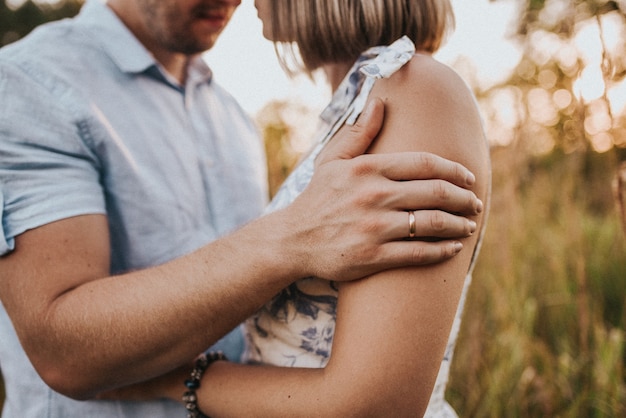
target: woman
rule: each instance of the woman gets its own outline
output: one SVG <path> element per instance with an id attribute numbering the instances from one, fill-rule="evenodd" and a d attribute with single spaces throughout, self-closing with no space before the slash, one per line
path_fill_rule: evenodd
<path id="1" fill-rule="evenodd" d="M 456 257 L 442 264 L 391 270 L 358 282 L 335 284 L 314 278 L 303 279 L 283 291 L 244 324 L 249 346 L 242 365 L 213 359 L 198 365 L 189 383 L 190 391 L 184 403 L 210 416 L 423 416 L 454 416 L 443 398 L 450 359 L 456 338 L 463 301 L 485 222 L 485 211 L 473 219 L 477 233 L 463 240 L 464 250 Z M 324 70 L 335 96 L 321 116 L 325 124 L 321 138 L 284 184 L 268 210 L 277 210 L 292 201 L 307 184 L 314 169 L 315 159 L 339 129 L 349 129 L 369 101 L 381 100 L 385 106 L 385 126 L 369 152 L 428 151 L 462 163 L 475 173 L 477 180 L 473 190 L 483 202 L 488 202 L 490 179 L 488 152 L 475 102 L 463 81 L 450 69 L 432 58 L 454 21 L 449 0 L 255 0 L 265 36 L 276 42 L 287 72 Z M 186 369 L 144 387 L 142 396 L 163 395 L 179 401 Z M 407 235 L 414 236 L 414 215 L 408 212 Z M 298 54 L 288 47 L 295 44 Z"/>

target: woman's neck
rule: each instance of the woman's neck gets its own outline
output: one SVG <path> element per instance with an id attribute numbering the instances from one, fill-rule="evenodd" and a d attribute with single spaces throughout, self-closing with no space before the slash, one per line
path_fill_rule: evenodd
<path id="1" fill-rule="evenodd" d="M 334 93 L 352 66 L 352 63 L 331 63 L 323 66 L 323 70 L 330 85 L 333 93 Z"/>

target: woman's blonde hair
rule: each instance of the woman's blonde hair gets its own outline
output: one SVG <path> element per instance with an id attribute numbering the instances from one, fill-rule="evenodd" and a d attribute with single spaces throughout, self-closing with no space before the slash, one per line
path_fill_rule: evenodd
<path id="1" fill-rule="evenodd" d="M 370 47 L 380 45 L 387 45 L 404 35 L 408 36 L 416 45 L 417 50 L 434 52 L 440 48 L 446 36 L 454 27 L 454 14 L 449 0 L 271 0 L 272 22 L 273 37 L 281 63 L 287 72 L 291 74 L 301 71 L 309 73 L 327 63 L 344 62 L 353 62 L 364 51 Z M 298 52 L 294 52 L 294 43 Z"/>

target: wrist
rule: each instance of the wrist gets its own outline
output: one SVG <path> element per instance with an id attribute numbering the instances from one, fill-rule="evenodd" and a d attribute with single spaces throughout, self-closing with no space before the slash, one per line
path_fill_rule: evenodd
<path id="1" fill-rule="evenodd" d="M 187 418 L 209 418 L 201 412 L 198 406 L 198 395 L 197 391 L 201 385 L 202 377 L 210 365 L 216 361 L 223 360 L 227 360 L 226 356 L 221 352 L 210 352 L 202 354 L 195 360 L 193 368 L 189 376 L 184 382 L 186 389 L 182 397 L 182 401 L 187 411 Z"/>
<path id="2" fill-rule="evenodd" d="M 259 253 L 263 256 L 264 267 L 270 269 L 280 290 L 300 278 L 309 276 L 313 273 L 309 267 L 309 257 L 310 247 L 306 239 L 302 239 L 299 226 L 302 222 L 302 216 L 292 216 L 293 209 L 289 206 L 264 216 L 259 221 L 262 225 L 263 232 L 257 235 L 263 237 L 263 241 L 256 243 Z"/>

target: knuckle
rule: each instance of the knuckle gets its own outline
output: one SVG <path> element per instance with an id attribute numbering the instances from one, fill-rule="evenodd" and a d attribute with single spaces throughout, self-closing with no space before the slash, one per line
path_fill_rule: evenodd
<path id="1" fill-rule="evenodd" d="M 459 181 L 465 181 L 466 174 L 464 169 L 460 164 L 456 163 L 454 165 L 453 172 L 454 178 L 458 180 Z"/>
<path id="2" fill-rule="evenodd" d="M 351 136 L 358 136 L 362 134 L 364 132 L 365 128 L 361 120 L 362 119 L 357 119 L 355 123 L 351 125 L 347 125 L 348 134 Z"/>
<path id="3" fill-rule="evenodd" d="M 421 264 L 425 262 L 427 258 L 426 249 L 423 245 L 417 245 L 413 247 L 412 254 L 412 259 L 415 264 Z"/>
<path id="4" fill-rule="evenodd" d="M 364 156 L 358 156 L 360 157 L 353 158 L 352 161 L 353 162 L 350 168 L 350 174 L 355 177 L 360 177 L 369 175 L 375 172 L 375 168 L 374 164 L 370 160 L 366 158 L 361 158 Z"/>
<path id="5" fill-rule="evenodd" d="M 468 203 L 469 207 L 475 212 L 478 212 L 478 200 L 479 200 L 475 193 L 471 192 L 469 192 Z"/>
<path id="6" fill-rule="evenodd" d="M 369 187 L 357 196 L 355 197 L 356 201 L 356 205 L 361 208 L 370 208 L 380 206 L 385 206 L 389 196 L 390 192 L 388 189 L 379 185 L 374 185 L 370 184 Z"/>
<path id="7" fill-rule="evenodd" d="M 377 217 L 371 217 L 362 221 L 361 232 L 368 236 L 373 236 L 377 237 L 382 235 L 383 231 L 385 230 L 385 226 L 381 219 Z"/>
<path id="8" fill-rule="evenodd" d="M 449 245 L 445 245 L 441 247 L 441 249 L 440 254 L 442 259 L 448 259 L 454 256 L 455 255 L 455 251 L 453 247 Z"/>
<path id="9" fill-rule="evenodd" d="M 446 228 L 446 223 L 445 218 L 443 213 L 439 211 L 436 211 L 431 214 L 430 220 L 430 224 L 433 231 L 437 232 L 441 232 L 445 230 Z"/>
<path id="10" fill-rule="evenodd" d="M 450 199 L 450 191 L 447 187 L 447 183 L 444 181 L 440 180 L 436 180 L 433 184 L 433 194 L 439 199 L 443 201 L 446 201 Z"/>
<path id="11" fill-rule="evenodd" d="M 436 163 L 434 155 L 425 152 L 421 152 L 417 154 L 416 159 L 417 159 L 416 163 L 424 172 L 429 173 L 433 173 L 436 167 Z"/>

